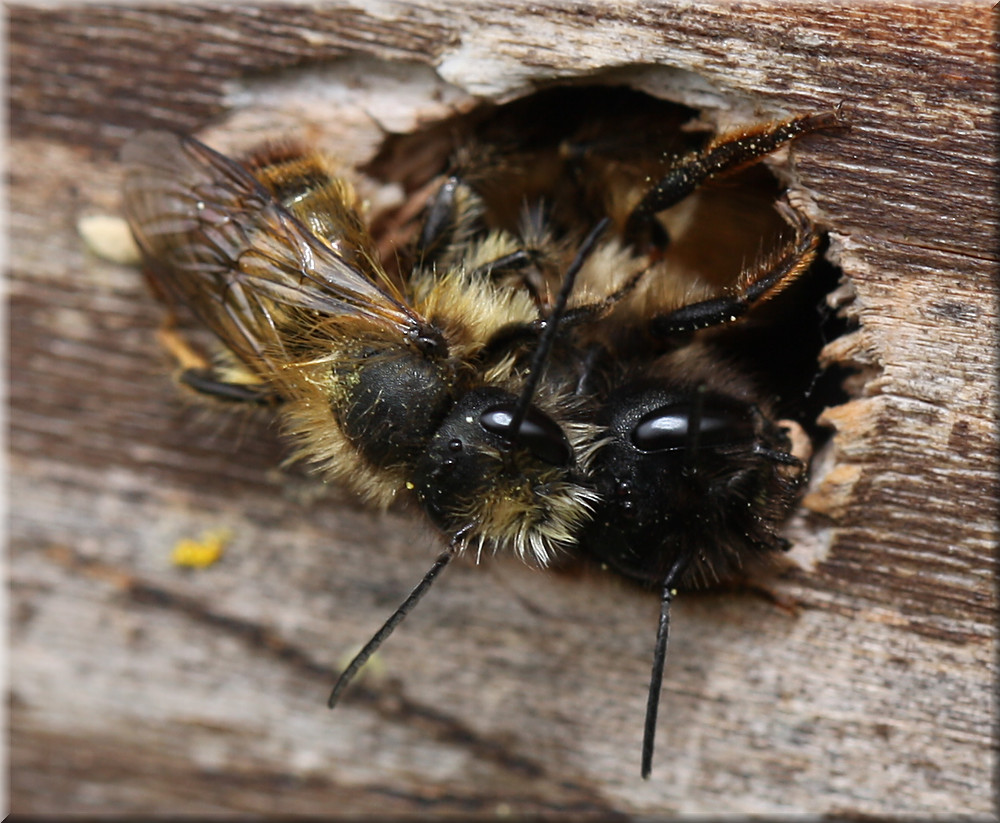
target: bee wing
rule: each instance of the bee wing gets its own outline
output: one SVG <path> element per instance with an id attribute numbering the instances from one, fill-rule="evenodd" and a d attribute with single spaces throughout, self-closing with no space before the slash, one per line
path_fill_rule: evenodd
<path id="1" fill-rule="evenodd" d="M 124 206 L 133 233 L 156 278 L 172 294 L 193 308 L 203 322 L 238 354 L 265 356 L 265 342 L 281 345 L 272 306 L 311 310 L 327 316 L 352 316 L 411 339 L 427 328 L 426 322 L 406 304 L 374 260 L 365 273 L 352 255 L 351 263 L 333 246 L 316 236 L 276 200 L 245 168 L 192 138 L 168 132 L 145 132 L 127 144 L 121 155 L 125 165 Z"/>

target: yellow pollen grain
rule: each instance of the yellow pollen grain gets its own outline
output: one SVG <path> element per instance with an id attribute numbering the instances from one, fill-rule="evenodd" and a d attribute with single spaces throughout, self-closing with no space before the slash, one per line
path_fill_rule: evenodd
<path id="1" fill-rule="evenodd" d="M 171 556 L 171 562 L 176 566 L 192 568 L 207 568 L 219 560 L 232 537 L 230 530 L 226 529 L 219 529 L 206 532 L 197 540 L 186 538 L 180 540 L 175 544 Z"/>

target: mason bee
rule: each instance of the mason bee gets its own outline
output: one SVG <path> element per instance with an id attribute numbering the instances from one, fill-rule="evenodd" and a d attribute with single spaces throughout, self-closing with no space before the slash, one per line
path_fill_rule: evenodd
<path id="1" fill-rule="evenodd" d="M 457 553 L 510 550 L 530 564 L 545 568 L 565 557 L 587 557 L 661 591 L 661 609 L 644 731 L 642 775 L 649 775 L 674 589 L 729 575 L 752 556 L 765 556 L 785 547 L 777 530 L 795 502 L 806 468 L 756 382 L 716 357 L 712 335 L 770 299 L 810 267 L 819 236 L 807 219 L 784 203 L 777 208 L 790 229 L 774 253 L 761 255 L 726 288 L 703 282 L 678 283 L 669 266 L 670 234 L 658 216 L 709 180 L 758 160 L 792 139 L 841 125 L 838 114 L 823 112 L 725 135 L 667 160 L 665 172 L 643 190 L 638 178 L 581 141 L 558 143 L 546 161 L 529 152 L 504 167 L 518 205 L 505 219 L 489 193 L 487 163 L 459 162 L 428 203 L 405 275 L 388 274 L 350 186 L 323 155 L 294 146 L 270 146 L 236 163 L 189 136 L 157 131 L 138 136 L 123 150 L 125 212 L 154 287 L 165 299 L 186 305 L 223 345 L 212 361 L 197 355 L 179 335 L 168 334 L 185 386 L 216 399 L 273 406 L 302 458 L 380 507 L 409 494 L 449 542 L 414 590 L 344 671 L 328 699 L 332 708 L 347 684 Z"/>

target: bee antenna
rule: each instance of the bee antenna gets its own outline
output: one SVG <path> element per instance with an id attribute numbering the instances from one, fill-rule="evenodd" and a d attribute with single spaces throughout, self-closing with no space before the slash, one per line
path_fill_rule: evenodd
<path id="1" fill-rule="evenodd" d="M 549 315 L 544 321 L 544 328 L 533 356 L 521 396 L 511 418 L 509 429 L 512 439 L 515 439 L 529 407 L 546 360 L 550 353 L 559 324 L 559 320 L 563 316 L 578 273 L 594 249 L 598 240 L 610 223 L 610 218 L 604 217 L 589 233 L 581 244 L 565 275 L 555 303 Z"/>
<path id="2" fill-rule="evenodd" d="M 328 708 L 334 709 L 342 693 L 356 675 L 427 591 L 438 575 L 456 554 L 469 527 L 465 527 L 453 537 L 447 549 L 440 554 L 421 580 L 389 618 L 354 658 L 341 674 L 331 692 L 327 702 Z"/>
<path id="3" fill-rule="evenodd" d="M 670 608 L 675 593 L 674 586 L 695 556 L 694 549 L 685 549 L 675 561 L 665 578 L 662 587 L 660 618 L 657 632 L 644 726 L 642 752 L 641 775 L 643 779 L 648 779 L 651 772 L 657 717 L 669 634 Z"/>

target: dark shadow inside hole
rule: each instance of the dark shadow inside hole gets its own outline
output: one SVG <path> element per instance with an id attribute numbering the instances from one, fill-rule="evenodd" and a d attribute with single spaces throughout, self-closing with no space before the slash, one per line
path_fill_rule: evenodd
<path id="1" fill-rule="evenodd" d="M 697 121 L 697 111 L 623 86 L 578 85 L 550 87 L 506 104 L 486 103 L 467 113 L 408 134 L 389 135 L 364 172 L 379 180 L 400 183 L 410 200 L 401 210 L 373 216 L 373 232 L 387 239 L 388 263 L 406 271 L 412 263 L 405 250 L 419 227 L 421 210 L 442 175 L 459 173 L 486 200 L 489 225 L 515 230 L 523 203 L 545 199 L 549 226 L 556 234 L 584 234 L 624 198 L 639 195 L 660 179 L 679 156 L 704 144 L 713 134 Z M 845 331 L 845 323 L 826 308 L 824 297 L 837 286 L 839 271 L 821 257 L 810 272 L 724 334 L 733 360 L 757 378 L 775 402 L 778 415 L 801 422 L 818 448 L 829 434 L 814 421 L 824 408 L 847 400 L 841 386 L 845 373 L 834 368 L 821 372 L 816 361 L 822 346 Z M 660 215 L 672 238 L 666 254 L 672 270 L 696 273 L 721 288 L 734 281 L 744 265 L 774 248 L 788 228 L 773 207 L 783 187 L 762 163 L 710 182 L 684 202 Z"/>

